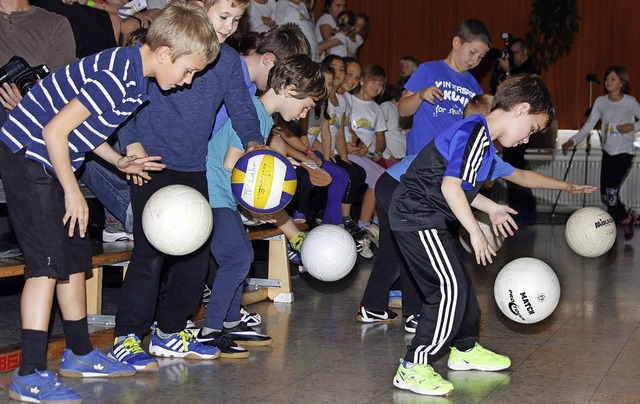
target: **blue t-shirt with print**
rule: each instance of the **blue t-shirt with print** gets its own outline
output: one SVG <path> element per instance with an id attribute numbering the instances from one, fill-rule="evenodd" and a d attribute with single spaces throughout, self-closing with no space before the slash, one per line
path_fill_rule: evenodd
<path id="1" fill-rule="evenodd" d="M 421 64 L 412 75 L 405 85 L 405 89 L 415 93 L 427 87 L 434 86 L 443 91 L 443 100 L 431 104 L 425 101 L 421 103 L 413 118 L 413 126 L 407 136 L 407 155 L 413 155 L 418 153 L 438 134 L 443 132 L 449 128 L 455 123 L 463 119 L 464 106 L 476 95 L 484 93 L 475 78 L 469 72 L 461 73 L 457 72 L 447 65 L 444 59 Z"/>

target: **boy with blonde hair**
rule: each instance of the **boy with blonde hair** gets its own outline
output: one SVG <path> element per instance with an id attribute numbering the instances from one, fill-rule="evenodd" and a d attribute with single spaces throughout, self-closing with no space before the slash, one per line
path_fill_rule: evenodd
<path id="1" fill-rule="evenodd" d="M 88 332 L 85 297 L 85 272 L 91 268 L 91 243 L 86 236 L 89 210 L 73 173 L 82 165 L 87 152 L 92 151 L 127 174 L 149 179 L 147 171 L 164 169 L 164 165 L 155 162 L 161 158 L 143 155 L 123 157 L 105 141 L 120 124 L 147 100 L 147 77 L 154 77 L 160 87 L 166 90 L 190 84 L 194 75 L 214 59 L 218 52 L 218 45 L 210 41 L 213 28 L 205 13 L 197 6 L 175 3 L 162 12 L 149 32 L 149 44 L 125 48 L 114 48 L 75 62 L 40 81 L 11 113 L 0 133 L 0 166 L 10 217 L 25 258 L 25 282 L 21 303 L 23 359 L 20 368 L 14 372 L 9 392 L 12 399 L 34 402 L 81 402 L 81 397 L 46 369 L 47 334 L 54 293 L 61 308 L 66 345 L 59 374 L 69 377 L 111 377 L 133 375 L 136 368 L 112 360 L 91 345 Z"/>

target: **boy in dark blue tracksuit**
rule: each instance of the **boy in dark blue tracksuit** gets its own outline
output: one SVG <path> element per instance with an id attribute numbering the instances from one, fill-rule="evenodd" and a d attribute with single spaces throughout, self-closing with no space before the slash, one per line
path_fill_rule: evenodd
<path id="1" fill-rule="evenodd" d="M 530 135 L 545 130 L 554 113 L 550 94 L 545 84 L 538 76 L 523 75 L 510 77 L 500 87 L 492 103 L 492 111 L 486 116 L 474 115 L 453 125 L 450 129 L 440 134 L 419 153 L 409 167 L 392 199 L 389 214 L 390 224 L 411 274 L 424 298 L 416 333 L 396 374 L 393 382 L 396 387 L 427 395 L 449 395 L 453 390 L 453 385 L 433 370 L 430 363 L 450 345 L 451 351 L 448 362 L 449 368 L 456 370 L 474 369 L 492 371 L 506 369 L 511 363 L 508 357 L 491 352 L 478 344 L 480 310 L 468 273 L 453 244 L 452 238 L 446 227 L 446 221 L 457 220 L 468 230 L 478 265 L 490 263 L 495 253 L 480 228 L 471 210 L 472 206 L 488 213 L 494 225 L 504 234 L 512 234 L 512 227 L 517 228 L 510 213 L 516 213 L 506 206 L 498 205 L 477 193 L 488 176 L 495 151 L 493 140 L 508 148 L 527 142 Z"/>

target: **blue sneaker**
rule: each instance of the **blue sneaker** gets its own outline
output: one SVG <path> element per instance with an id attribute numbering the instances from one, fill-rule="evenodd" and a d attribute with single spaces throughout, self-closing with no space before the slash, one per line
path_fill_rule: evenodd
<path id="1" fill-rule="evenodd" d="M 295 224 L 301 224 L 306 223 L 306 215 L 303 213 L 296 211 L 295 210 L 292 216 L 291 216 Z"/>
<path id="2" fill-rule="evenodd" d="M 402 291 L 400 290 L 390 290 L 389 295 L 389 302 L 388 306 L 392 308 L 402 308 Z"/>
<path id="3" fill-rule="evenodd" d="M 57 378 L 54 373 L 47 371 L 40 371 L 36 370 L 33 374 L 22 376 L 18 375 L 18 370 L 14 371 L 9 391 L 9 396 L 14 400 L 37 403 L 44 402 L 67 403 L 82 403 L 82 397 Z"/>
<path id="4" fill-rule="evenodd" d="M 96 349 L 85 355 L 76 355 L 69 349 L 65 349 L 63 355 L 59 374 L 66 377 L 121 377 L 134 375 L 137 371 L 133 366 L 116 360 L 107 356 L 98 349 Z"/>
<path id="5" fill-rule="evenodd" d="M 217 359 L 220 355 L 220 349 L 214 346 L 209 346 L 199 343 L 189 331 L 184 330 L 177 333 L 169 334 L 165 339 L 159 335 L 160 330 L 157 328 L 149 345 L 149 351 L 151 355 L 162 357 L 192 359 L 198 359 L 202 360 L 209 359 Z"/>
<path id="6" fill-rule="evenodd" d="M 157 360 L 145 353 L 141 346 L 142 344 L 140 339 L 135 334 L 131 334 L 124 336 L 116 337 L 113 346 L 109 352 L 108 356 L 120 362 L 133 366 L 137 371 L 144 372 L 154 372 L 159 370 L 159 365 Z"/>
<path id="7" fill-rule="evenodd" d="M 187 320 L 185 330 L 195 337 L 199 333 L 200 329 L 192 320 Z M 155 332 L 157 327 L 157 321 L 151 325 L 150 330 L 152 335 L 156 333 Z M 204 288 L 208 289 L 206 286 Z"/>

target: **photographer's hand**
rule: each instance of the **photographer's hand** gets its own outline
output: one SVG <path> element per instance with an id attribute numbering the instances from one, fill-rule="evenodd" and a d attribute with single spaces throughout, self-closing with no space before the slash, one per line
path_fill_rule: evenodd
<path id="1" fill-rule="evenodd" d="M 20 92 L 15 83 L 4 83 L 0 88 L 0 103 L 9 111 L 13 110 L 22 99 L 23 98 Z"/>

